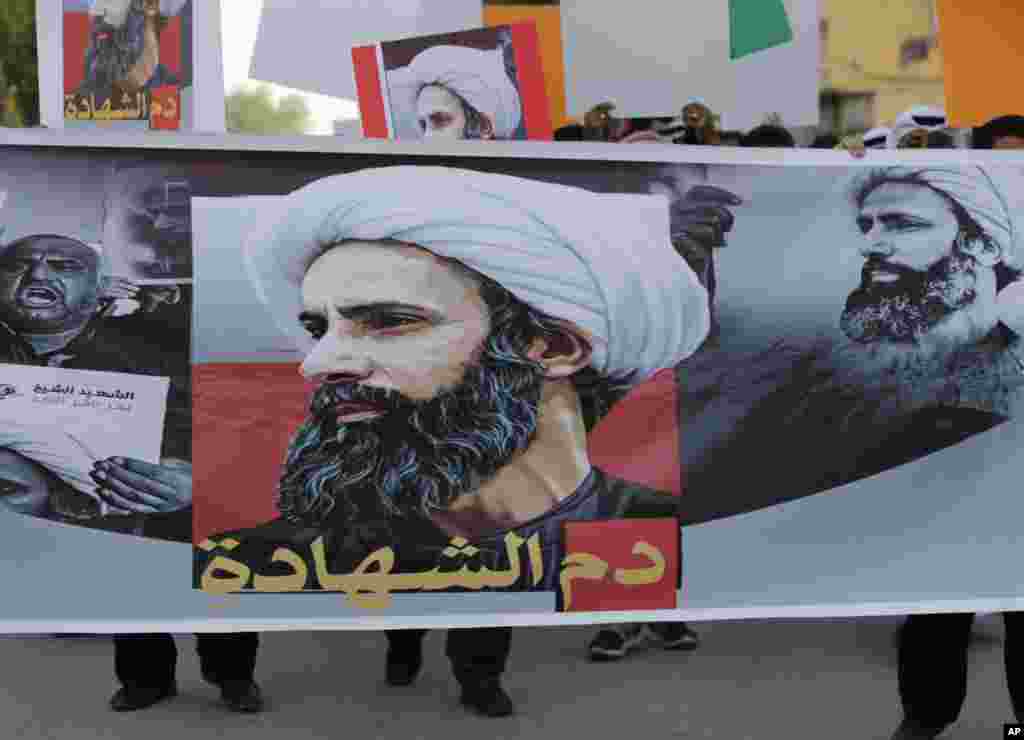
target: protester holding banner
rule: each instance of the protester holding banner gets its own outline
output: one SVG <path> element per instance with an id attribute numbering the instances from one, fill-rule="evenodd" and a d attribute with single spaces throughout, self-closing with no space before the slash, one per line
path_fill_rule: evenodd
<path id="1" fill-rule="evenodd" d="M 909 616 L 901 630 L 899 652 L 899 691 L 905 717 L 893 736 L 893 740 L 928 740 L 936 737 L 957 719 L 966 698 L 967 686 L 967 653 L 975 614 L 921 614 Z M 1020 651 L 1020 644 L 1024 639 L 1024 612 L 1003 613 L 1005 629 L 1004 646 L 1006 680 L 1014 712 L 1018 721 L 1024 721 L 1024 655 Z M 1024 116 L 1004 116 L 973 130 L 972 145 L 978 149 L 1024 149 Z M 1016 250 L 1016 266 L 1020 268 L 1022 242 L 1018 232 L 1023 225 L 1019 208 L 998 208 L 999 203 L 988 203 L 995 208 L 997 233 L 1002 232 L 1002 238 L 996 237 L 1001 254 Z M 1002 286 L 998 300 L 1000 321 L 1021 339 L 1019 318 L 1024 312 L 1021 276 L 1018 268 L 1015 282 Z M 990 219 L 988 208 L 967 205 L 968 210 Z"/>
<path id="2" fill-rule="evenodd" d="M 708 331 L 707 293 L 670 244 L 666 202 L 649 196 L 607 195 L 501 175 L 441 168 L 389 167 L 324 178 L 295 192 L 246 241 L 251 274 L 280 328 L 307 352 L 301 371 L 318 385 L 309 417 L 294 438 L 279 485 L 278 519 L 259 527 L 221 534 L 196 548 L 196 571 L 204 588 L 217 587 L 217 562 L 242 564 L 253 572 L 266 571 L 277 547 L 288 547 L 310 564 L 305 572 L 315 576 L 316 540 L 327 536 L 330 572 L 347 572 L 383 545 L 393 551 L 398 573 L 448 570 L 463 550 L 490 573 L 511 567 L 508 536 L 539 539 L 540 550 L 516 567 L 510 590 L 555 590 L 565 549 L 562 528 L 576 522 L 638 517 L 674 517 L 675 497 L 609 476 L 589 464 L 586 433 L 631 386 L 695 352 Z M 508 652 L 507 629 L 483 634 L 449 632 L 448 651 L 466 705 L 488 717 L 509 714 L 513 708 L 499 681 Z M 391 635 L 392 649 L 404 651 L 406 683 L 419 669 L 418 634 Z M 623 276 L 611 257 L 628 239 L 640 268 Z M 662 322 L 660 331 L 647 331 L 651 321 Z M 323 587 L 307 577 L 304 588 Z"/>

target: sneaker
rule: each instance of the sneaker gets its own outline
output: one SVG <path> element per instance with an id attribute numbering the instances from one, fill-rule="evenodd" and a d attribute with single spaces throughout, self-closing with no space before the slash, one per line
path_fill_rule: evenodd
<path id="1" fill-rule="evenodd" d="M 175 684 L 163 687 L 151 688 L 132 687 L 134 688 L 123 687 L 114 694 L 110 701 L 110 708 L 116 712 L 127 712 L 145 709 L 177 695 L 177 688 Z"/>
<path id="2" fill-rule="evenodd" d="M 220 684 L 222 702 L 233 711 L 241 713 L 260 713 L 264 708 L 264 700 L 260 688 L 254 681 L 247 680 L 239 681 L 226 681 Z"/>
<path id="3" fill-rule="evenodd" d="M 699 646 L 699 638 L 696 632 L 689 628 L 687 624 L 682 622 L 674 623 L 659 623 L 650 625 L 649 629 L 660 641 L 662 648 L 666 650 L 693 650 Z"/>
<path id="4" fill-rule="evenodd" d="M 615 661 L 624 657 L 630 650 L 640 646 L 648 639 L 646 625 L 632 625 L 626 624 L 600 630 L 588 647 L 590 659 L 599 662 Z"/>
<path id="5" fill-rule="evenodd" d="M 493 680 L 476 685 L 464 685 L 462 689 L 461 703 L 468 708 L 483 716 L 495 718 L 509 716 L 515 713 L 515 707 L 511 699 L 497 680 Z"/>
<path id="6" fill-rule="evenodd" d="M 905 718 L 892 736 L 891 740 L 932 740 L 940 735 L 944 728 L 928 728 Z"/>

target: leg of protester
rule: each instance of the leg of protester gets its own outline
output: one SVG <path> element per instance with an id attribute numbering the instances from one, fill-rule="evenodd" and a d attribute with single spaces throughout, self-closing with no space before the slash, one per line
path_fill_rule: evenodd
<path id="1" fill-rule="evenodd" d="M 114 711 L 133 711 L 147 708 L 176 695 L 177 691 L 175 678 L 177 651 L 173 637 L 169 634 L 127 634 L 113 636 L 114 650 L 115 674 L 122 687 L 112 697 L 110 704 Z"/>
<path id="2" fill-rule="evenodd" d="M 196 635 L 197 647 L 203 679 L 219 688 L 223 702 L 234 711 L 252 713 L 262 711 L 264 704 L 261 692 L 254 679 L 255 665 L 259 642 L 258 633 L 250 632 L 234 633 L 205 633 Z"/>
<path id="3" fill-rule="evenodd" d="M 461 700 L 462 704 L 482 715 L 492 717 L 507 716 L 515 712 L 513 703 L 502 687 L 500 679 L 506 667 L 511 645 L 511 628 L 491 628 L 454 629 L 448 631 L 446 652 L 451 662 L 453 672 L 461 688 Z"/>
<path id="4" fill-rule="evenodd" d="M 502 687 L 500 680 L 506 666 L 511 644 L 511 628 L 467 628 L 448 630 L 446 652 L 452 666 L 453 673 L 461 688 L 461 703 L 484 716 L 498 717 L 514 713 L 514 706 Z M 408 686 L 414 682 L 422 666 L 422 643 L 427 630 L 410 629 L 386 631 L 388 645 L 386 664 L 386 681 L 393 686 Z"/>
<path id="5" fill-rule="evenodd" d="M 422 644 L 427 631 L 422 629 L 410 629 L 406 630 L 390 630 L 386 632 L 388 643 L 386 658 L 386 682 L 393 686 L 407 686 L 412 684 L 418 675 L 422 666 Z"/>
<path id="6" fill-rule="evenodd" d="M 1018 722 L 1024 723 L 1024 612 L 1007 612 L 1003 614 L 1005 628 L 1004 645 L 1005 667 L 1007 685 L 1014 713 Z"/>
<path id="7" fill-rule="evenodd" d="M 967 683 L 967 651 L 974 614 L 921 614 L 908 617 L 900 634 L 898 680 L 904 718 L 892 740 L 922 740 L 935 737 L 956 720 L 966 697 Z"/>

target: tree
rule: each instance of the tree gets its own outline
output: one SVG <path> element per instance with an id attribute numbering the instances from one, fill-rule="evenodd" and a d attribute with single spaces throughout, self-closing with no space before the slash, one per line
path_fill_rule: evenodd
<path id="1" fill-rule="evenodd" d="M 276 103 L 269 86 L 237 88 L 226 100 L 227 131 L 233 133 L 262 134 L 306 134 L 312 126 L 311 113 L 305 101 L 301 96 L 293 94 L 283 97 Z"/>
<path id="2" fill-rule="evenodd" d="M 0 81 L 2 85 L 0 92 L 0 106 L 3 110 L 3 125 L 35 126 L 39 124 L 39 97 L 35 10 L 35 0 L 0 0 Z"/>

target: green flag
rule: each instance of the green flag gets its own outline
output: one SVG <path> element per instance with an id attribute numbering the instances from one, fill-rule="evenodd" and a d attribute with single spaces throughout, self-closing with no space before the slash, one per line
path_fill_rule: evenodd
<path id="1" fill-rule="evenodd" d="M 792 41 L 793 33 L 783 0 L 729 0 L 730 14 L 730 55 L 733 60 Z"/>

